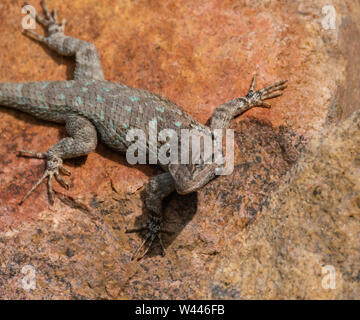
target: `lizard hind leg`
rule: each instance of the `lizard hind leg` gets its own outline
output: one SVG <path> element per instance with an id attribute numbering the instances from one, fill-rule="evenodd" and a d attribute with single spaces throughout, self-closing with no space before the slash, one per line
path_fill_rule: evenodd
<path id="1" fill-rule="evenodd" d="M 46 1 L 42 1 L 42 6 L 45 18 L 37 14 L 34 17 L 38 23 L 42 25 L 47 30 L 47 35 L 43 36 L 31 30 L 24 30 L 24 35 L 45 45 L 52 50 L 56 51 L 59 54 L 65 56 L 71 56 L 75 58 L 76 62 L 76 66 L 74 72 L 74 80 L 104 80 L 104 75 L 99 55 L 95 46 L 91 43 L 68 36 L 64 34 L 66 21 L 65 18 L 60 25 L 56 9 L 52 13 L 47 9 Z"/>
<path id="2" fill-rule="evenodd" d="M 151 178 L 145 190 L 145 206 L 150 212 L 149 220 L 139 228 L 126 230 L 126 233 L 130 233 L 147 231 L 141 244 L 132 256 L 132 261 L 136 257 L 143 247 L 145 247 L 144 252 L 136 259 L 138 260 L 142 259 L 148 252 L 152 246 L 154 239 L 158 238 L 160 243 L 163 255 L 165 254 L 165 249 L 161 235 L 163 233 L 171 233 L 171 232 L 161 228 L 162 218 L 162 203 L 163 199 L 174 191 L 175 191 L 175 185 L 173 179 L 169 173 L 164 173 L 152 178 Z"/>
<path id="3" fill-rule="evenodd" d="M 21 205 L 38 186 L 48 177 L 48 183 L 47 183 L 50 202 L 54 203 L 54 192 L 52 188 L 52 184 L 53 176 L 64 188 L 68 189 L 68 183 L 61 177 L 60 172 L 66 175 L 70 175 L 70 171 L 63 166 L 63 159 L 74 158 L 88 154 L 95 150 L 97 143 L 97 133 L 96 129 L 90 121 L 78 115 L 70 115 L 65 119 L 66 130 L 69 135 L 69 137 L 64 138 L 54 145 L 46 153 L 24 151 L 20 151 L 19 156 L 42 159 L 46 159 L 46 168 L 43 175 L 26 194 L 19 203 Z"/>
<path id="4" fill-rule="evenodd" d="M 37 12 L 34 17 L 38 23 L 42 25 L 47 31 L 49 36 L 58 33 L 64 34 L 66 22 L 66 19 L 63 19 L 61 24 L 60 25 L 58 18 L 57 11 L 55 8 L 52 13 L 49 10 L 47 6 L 46 0 L 43 0 L 41 3 L 42 8 L 44 12 L 45 18 L 41 17 Z M 41 42 L 45 42 L 45 37 L 40 36 L 39 34 L 31 30 L 24 30 L 24 34 L 29 37 Z M 23 4 L 28 6 L 28 3 Z"/>

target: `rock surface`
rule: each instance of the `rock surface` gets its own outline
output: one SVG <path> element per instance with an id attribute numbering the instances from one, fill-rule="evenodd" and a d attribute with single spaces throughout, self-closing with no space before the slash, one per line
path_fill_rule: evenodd
<path id="1" fill-rule="evenodd" d="M 88 157 L 65 162 L 72 172 L 70 192 L 56 187 L 58 198 L 54 206 L 49 205 L 44 184 L 20 208 L 17 203 L 22 196 L 41 175 L 45 165 L 40 161 L 16 158 L 16 150 L 23 149 L 43 151 L 66 135 L 63 127 L 37 120 L 24 114 L 1 107 L 0 143 L 0 298 L 48 298 L 52 299 L 97 298 L 111 299 L 134 298 L 175 298 L 229 296 L 220 276 L 221 270 L 213 268 L 214 261 L 221 266 L 232 258 L 230 246 L 240 246 L 234 240 L 252 231 L 243 229 L 259 212 L 273 203 L 271 193 L 294 164 L 305 143 L 318 134 L 323 127 L 344 119 L 356 109 L 360 96 L 357 52 L 360 44 L 347 40 L 359 38 L 360 5 L 353 1 L 331 1 L 336 10 L 335 29 L 324 29 L 322 9 L 329 1 L 195 1 L 127 1 L 49 1 L 49 7 L 57 7 L 61 16 L 68 19 L 67 34 L 95 43 L 99 50 L 107 79 L 146 89 L 168 97 L 204 124 L 218 105 L 245 93 L 254 72 L 258 73 L 258 88 L 279 79 L 289 79 L 289 87 L 284 96 L 272 102 L 272 110 L 255 109 L 234 121 L 235 139 L 235 169 L 232 175 L 219 177 L 196 194 L 184 196 L 172 195 L 166 204 L 164 225 L 175 233 L 164 238 L 168 256 L 161 257 L 157 245 L 147 258 L 137 263 L 129 260 L 142 237 L 124 234 L 125 229 L 146 219 L 140 194 L 149 177 L 161 172 L 150 166 L 128 166 L 125 158 L 101 145 Z M 21 1 L 4 0 L 0 4 L 1 47 L 0 82 L 71 79 L 74 63 L 21 36 Z M 27 291 L 21 284 L 25 276 L 21 271 L 28 264 L 36 270 L 36 289 Z M 293 292 L 279 290 L 277 297 L 306 296 L 293 287 Z M 202 279 L 211 278 L 216 274 L 219 289 L 215 289 Z M 230 284 L 238 288 L 233 278 Z M 264 213 L 255 222 L 264 219 Z"/>
<path id="2" fill-rule="evenodd" d="M 332 126 L 310 142 L 296 164 L 283 179 L 269 201 L 269 205 L 249 228 L 241 232 L 226 244 L 221 256 L 213 261 L 209 268 L 209 273 L 213 275 L 211 279 L 205 278 L 200 286 L 201 290 L 194 297 L 217 299 L 277 299 L 281 298 L 294 299 L 360 299 L 360 112 L 358 111 L 338 125 Z"/>

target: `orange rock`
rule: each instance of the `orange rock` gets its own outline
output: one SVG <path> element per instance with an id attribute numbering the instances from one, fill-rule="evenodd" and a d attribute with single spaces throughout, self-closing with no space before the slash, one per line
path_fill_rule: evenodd
<path id="1" fill-rule="evenodd" d="M 208 272 L 207 267 L 214 257 L 220 255 L 224 244 L 234 237 L 266 205 L 269 194 L 296 161 L 302 146 L 326 124 L 343 118 L 355 109 L 360 98 L 358 44 L 348 40 L 358 38 L 359 4 L 349 0 L 333 0 L 336 14 L 336 30 L 325 30 L 321 22 L 324 17 L 321 10 L 327 1 L 317 0 L 306 6 L 297 2 L 212 0 L 208 1 L 109 1 L 105 3 L 94 0 L 79 1 L 53 0 L 48 7 L 58 7 L 60 18 L 67 17 L 67 34 L 95 43 L 100 52 L 106 78 L 159 93 L 171 99 L 204 124 L 219 104 L 244 94 L 254 73 L 258 72 L 258 88 L 279 79 L 289 79 L 289 86 L 283 97 L 273 101 L 271 110 L 254 109 L 234 122 L 236 146 L 235 151 L 235 170 L 233 175 L 220 177 L 203 188 L 197 195 L 171 196 L 165 207 L 165 226 L 176 233 L 163 239 L 168 250 L 165 258 L 158 255 L 160 249 L 155 247 L 149 257 L 137 264 L 128 260 L 141 239 L 136 235 L 124 234 L 125 228 L 146 219 L 142 211 L 141 191 L 149 176 L 158 173 L 157 169 L 145 166 L 129 167 L 123 157 L 102 146 L 85 159 L 70 160 L 65 163 L 72 171 L 70 192 L 57 187 L 59 198 L 53 207 L 49 206 L 44 184 L 20 208 L 17 204 L 21 197 L 41 175 L 44 165 L 41 161 L 16 158 L 17 149 L 45 150 L 66 134 L 64 128 L 37 120 L 9 109 L 1 108 L 0 141 L 0 266 L 4 270 L 0 279 L 0 296 L 4 298 L 111 298 L 118 297 L 145 298 L 187 298 L 197 290 L 197 279 Z M 60 80 L 70 78 L 75 65 L 70 59 L 60 57 L 21 35 L 21 1 L 3 0 L 0 5 L 1 46 L 0 81 Z M 23 264 L 31 264 L 39 271 L 38 278 L 43 285 L 31 292 L 17 291 Z M 104 261 L 115 269 L 104 269 Z M 115 279 L 108 284 L 109 277 Z"/>

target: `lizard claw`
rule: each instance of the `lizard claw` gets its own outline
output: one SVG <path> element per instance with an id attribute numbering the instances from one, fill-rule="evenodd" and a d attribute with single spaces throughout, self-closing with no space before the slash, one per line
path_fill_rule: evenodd
<path id="1" fill-rule="evenodd" d="M 47 7 L 47 5 L 46 0 L 43 0 L 41 3 L 45 16 L 45 18 L 41 17 L 39 14 L 35 13 L 35 16 L 33 16 L 39 24 L 40 24 L 45 28 L 46 28 L 50 36 L 51 35 L 57 33 L 64 33 L 65 29 L 66 21 L 66 19 L 63 19 L 61 24 L 59 24 L 57 11 L 55 8 L 52 13 L 51 13 Z M 41 42 L 43 42 L 45 38 L 37 33 L 31 30 L 24 30 L 24 35 Z M 28 3 L 23 4 L 28 6 Z"/>
<path id="2" fill-rule="evenodd" d="M 287 88 L 287 80 L 280 81 L 272 84 L 263 88 L 263 89 L 256 91 L 254 90 L 255 86 L 256 79 L 256 75 L 252 78 L 252 82 L 249 91 L 245 97 L 251 107 L 252 106 L 269 108 L 272 106 L 271 105 L 263 100 L 267 100 L 275 98 L 280 96 L 284 93 L 282 91 Z"/>
<path id="3" fill-rule="evenodd" d="M 159 218 L 151 217 L 149 221 L 138 228 L 126 230 L 125 232 L 128 233 L 134 233 L 143 231 L 147 230 L 148 232 L 146 233 L 143 241 L 132 256 L 131 260 L 134 260 L 135 258 L 143 247 L 145 246 L 145 249 L 142 255 L 137 258 L 138 262 L 140 260 L 147 254 L 151 247 L 156 236 L 159 240 L 161 247 L 163 257 L 165 254 L 165 248 L 162 240 L 161 233 L 173 234 L 171 233 L 173 232 L 163 229 L 162 230 L 160 226 L 160 222 Z"/>
<path id="4" fill-rule="evenodd" d="M 68 183 L 63 179 L 59 173 L 59 171 L 68 175 L 70 175 L 70 171 L 64 167 L 62 163 L 62 159 L 52 154 L 35 152 L 25 151 L 19 151 L 19 156 L 26 157 L 36 158 L 41 159 L 47 159 L 46 165 L 46 169 L 43 175 L 33 186 L 25 195 L 19 203 L 20 206 L 38 186 L 48 177 L 48 184 L 47 182 L 48 192 L 51 205 L 54 203 L 54 192 L 52 186 L 52 182 L 53 176 L 66 190 L 70 189 Z"/>

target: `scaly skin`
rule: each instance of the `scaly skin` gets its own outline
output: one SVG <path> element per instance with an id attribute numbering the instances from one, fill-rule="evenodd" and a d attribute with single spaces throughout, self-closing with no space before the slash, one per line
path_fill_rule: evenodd
<path id="1" fill-rule="evenodd" d="M 46 159 L 46 170 L 41 178 L 21 200 L 20 205 L 42 181 L 48 178 L 48 190 L 50 201 L 54 202 L 54 193 L 52 189 L 53 176 L 63 187 L 68 188 L 67 182 L 59 174 L 71 174 L 63 165 L 63 159 L 73 158 L 91 153 L 96 148 L 98 135 L 101 141 L 116 151 L 125 152 L 131 143 L 125 139 L 129 129 L 140 129 L 147 133 L 151 121 L 156 123 L 158 132 L 164 129 L 173 129 L 181 139 L 180 129 L 194 129 L 200 135 L 211 135 L 213 129 L 228 129 L 232 120 L 244 112 L 254 107 L 271 108 L 265 101 L 280 96 L 286 87 L 286 81 L 281 81 L 255 92 L 255 76 L 246 96 L 232 100 L 221 105 L 215 109 L 208 128 L 195 120 L 170 101 L 158 95 L 144 90 L 128 87 L 122 84 L 105 81 L 101 64 L 97 50 L 93 44 L 64 35 L 65 20 L 59 25 L 56 9 L 51 13 L 47 8 L 45 0 L 42 4 L 46 18 L 36 15 L 36 19 L 47 31 L 47 36 L 43 37 L 31 30 L 24 30 L 25 35 L 44 44 L 61 55 L 75 57 L 76 61 L 74 80 L 21 83 L 0 83 L 0 104 L 31 114 L 37 118 L 65 124 L 69 136 L 61 140 L 45 152 L 20 151 L 21 156 Z M 162 249 L 164 250 L 161 233 L 169 231 L 161 229 L 162 211 L 162 200 L 175 190 L 182 194 L 196 191 L 215 177 L 215 165 L 196 166 L 190 162 L 190 164 L 160 164 L 165 173 L 151 179 L 146 188 L 145 206 L 150 212 L 149 222 L 137 229 L 130 230 L 126 232 L 135 232 L 147 230 L 144 241 L 135 253 L 134 258 L 147 243 L 141 258 L 147 253 L 154 239 L 158 236 Z M 157 142 L 155 147 L 158 151 L 163 143 Z M 147 141 L 146 152 L 149 153 L 150 142 Z"/>

